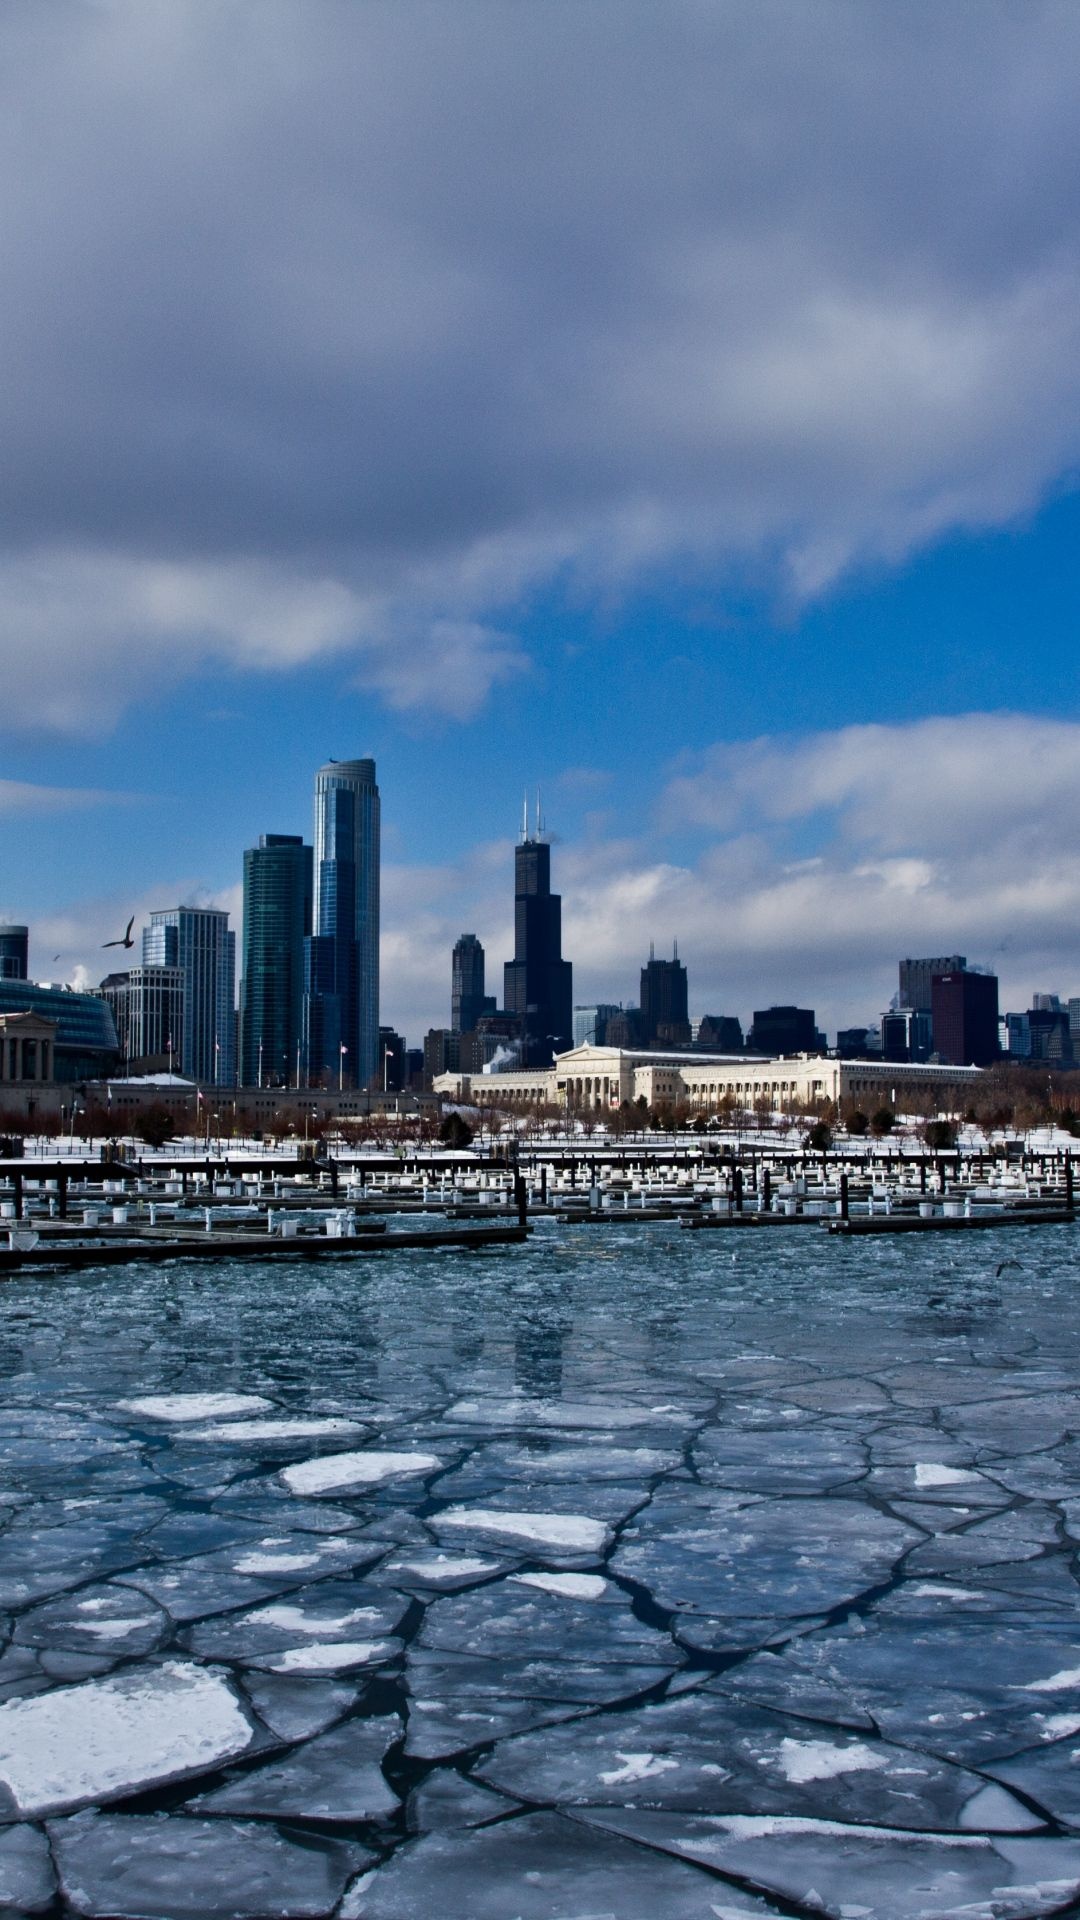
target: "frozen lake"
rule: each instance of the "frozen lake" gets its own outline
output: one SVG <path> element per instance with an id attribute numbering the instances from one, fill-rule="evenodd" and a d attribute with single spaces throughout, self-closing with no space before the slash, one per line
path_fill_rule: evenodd
<path id="1" fill-rule="evenodd" d="M 356 1264 L 145 1268 L 8 1282 L 0 1298 L 0 1628 L 0 1915 L 359 1916 L 361 1920 L 709 1920 L 824 1913 L 840 1920 L 1003 1920 L 1080 1911 L 1080 1324 L 1078 1239 L 1071 1227 L 840 1243 L 810 1229 L 714 1233 L 541 1224 L 528 1247 L 475 1257 L 402 1254 Z"/>

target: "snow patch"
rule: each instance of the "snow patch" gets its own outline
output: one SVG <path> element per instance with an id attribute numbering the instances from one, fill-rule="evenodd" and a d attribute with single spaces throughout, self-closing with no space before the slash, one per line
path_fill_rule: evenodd
<path id="1" fill-rule="evenodd" d="M 436 1516 L 434 1523 L 439 1527 L 468 1529 L 534 1543 L 567 1552 L 601 1553 L 608 1533 L 604 1524 L 585 1516 L 530 1512 L 517 1512 L 483 1508 L 453 1507 Z"/>
<path id="2" fill-rule="evenodd" d="M 399 1642 L 391 1640 L 378 1640 L 367 1642 L 342 1642 L 293 1647 L 259 1663 L 271 1672 L 316 1674 L 336 1671 L 369 1664 L 389 1658 L 399 1651 Z"/>
<path id="3" fill-rule="evenodd" d="M 254 1732 L 225 1681 L 216 1672 L 189 1663 L 171 1662 L 0 1704 L 0 1779 L 9 1789 L 20 1813 L 33 1817 L 147 1787 L 165 1780 L 214 1766 L 248 1748 Z"/>
<path id="4" fill-rule="evenodd" d="M 780 1744 L 779 1764 L 787 1780 L 795 1785 L 830 1779 L 851 1772 L 880 1770 L 888 1766 L 888 1759 L 859 1741 L 841 1748 L 824 1741 L 801 1741 L 785 1737 Z"/>
<path id="5" fill-rule="evenodd" d="M 636 1783 L 678 1769 L 679 1764 L 677 1760 L 648 1753 L 627 1753 L 616 1750 L 615 1758 L 622 1763 L 618 1768 L 600 1773 L 599 1778 L 604 1785 L 624 1785 Z"/>
<path id="6" fill-rule="evenodd" d="M 297 1418 L 274 1420 L 235 1420 L 222 1425 L 211 1425 L 195 1429 L 186 1437 L 192 1440 L 211 1442 L 221 1441 L 252 1442 L 356 1436 L 364 1431 L 360 1423 L 343 1418 Z"/>
<path id="7" fill-rule="evenodd" d="M 608 1583 L 602 1576 L 590 1574 L 562 1573 L 528 1573 L 510 1576 L 515 1582 L 563 1597 L 588 1600 L 600 1599 L 607 1590 Z"/>
<path id="8" fill-rule="evenodd" d="M 1080 1667 L 1059 1670 L 1047 1678 L 1020 1686 L 1016 1690 L 1032 1692 L 1057 1692 L 1080 1686 Z"/>
<path id="9" fill-rule="evenodd" d="M 192 1392 L 146 1396 L 116 1403 L 119 1412 L 170 1422 L 225 1419 L 234 1414 L 261 1412 L 272 1409 L 273 1403 L 262 1396 L 222 1393 L 196 1393 Z"/>
<path id="10" fill-rule="evenodd" d="M 393 1452 L 372 1450 L 319 1457 L 284 1469 L 279 1478 L 295 1494 L 313 1495 L 375 1485 L 399 1476 L 434 1472 L 444 1463 L 435 1455 L 419 1452 Z"/>
<path id="11" fill-rule="evenodd" d="M 914 1470 L 916 1488 L 927 1489 L 948 1486 L 981 1479 L 983 1476 L 974 1470 L 953 1468 L 941 1463 L 916 1463 Z"/>

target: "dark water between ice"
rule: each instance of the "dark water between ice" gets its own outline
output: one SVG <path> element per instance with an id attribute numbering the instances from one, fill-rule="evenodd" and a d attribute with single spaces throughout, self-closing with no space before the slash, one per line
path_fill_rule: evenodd
<path id="1" fill-rule="evenodd" d="M 541 1225 L 529 1247 L 475 1257 L 413 1254 L 319 1266 L 143 1269 L 5 1284 L 0 1302 L 3 1479 L 0 1491 L 0 1912 L 132 1916 L 351 1915 L 378 1920 L 683 1920 L 773 1913 L 987 1920 L 1080 1909 L 1080 1641 L 1075 1543 L 1080 1537 L 1080 1266 L 1076 1231 L 1064 1227 L 840 1244 L 813 1229 L 710 1233 Z"/>

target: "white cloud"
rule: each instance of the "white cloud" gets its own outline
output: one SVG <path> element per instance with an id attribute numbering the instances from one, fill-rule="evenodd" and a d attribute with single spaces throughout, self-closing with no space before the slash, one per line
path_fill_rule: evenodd
<path id="1" fill-rule="evenodd" d="M 0 120 L 0 227 L 6 270 L 0 625 L 4 726 L 100 732 L 125 705 L 215 663 L 266 673 L 332 659 L 391 705 L 465 717 L 524 664 L 515 630 L 531 596 L 549 584 L 614 598 L 659 566 L 718 585 L 747 565 L 781 595 L 814 596 L 862 561 L 893 563 L 950 529 L 996 526 L 1030 512 L 1080 461 L 1080 119 L 1074 98 L 1080 15 L 1057 0 L 984 0 L 975 37 L 966 13 L 931 0 L 791 3 L 605 0 L 516 9 L 492 0 L 320 8 L 273 0 L 255 8 L 62 3 L 0 16 L 0 82 L 13 103 Z"/>
<path id="2" fill-rule="evenodd" d="M 37 815 L 102 806 L 132 804 L 134 796 L 117 792 L 97 789 L 53 787 L 0 778 L 0 815 Z"/>

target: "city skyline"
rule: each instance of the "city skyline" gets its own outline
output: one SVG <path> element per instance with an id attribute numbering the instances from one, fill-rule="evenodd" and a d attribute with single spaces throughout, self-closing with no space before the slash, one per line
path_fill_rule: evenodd
<path id="1" fill-rule="evenodd" d="M 469 925 L 501 960 L 512 932 L 500 885 L 523 777 L 542 784 L 558 831 L 565 941 L 581 1000 L 633 999 L 640 956 L 676 928 L 705 1008 L 805 999 L 828 1028 L 876 1017 L 891 995 L 896 953 L 962 950 L 999 971 L 1004 1005 L 1075 982 L 1080 901 L 1080 692 L 1077 681 L 1080 406 L 1080 135 L 1067 78 L 1080 45 L 1075 9 L 987 3 L 974 49 L 963 9 L 819 6 L 634 9 L 556 7 L 541 26 L 519 9 L 305 11 L 280 0 L 260 16 L 111 4 L 6 15 L 0 33 L 18 124 L 65 129 L 19 150 L 4 176 L 10 290 L 0 622 L 3 661 L 0 914 L 36 927 L 47 971 L 95 980 L 99 945 L 137 914 L 180 900 L 239 909 L 241 852 L 267 830 L 307 833 L 309 771 L 333 751 L 374 757 L 384 786 L 383 1017 L 411 1033 L 444 1018 L 443 951 Z M 241 126 L 229 75 L 245 74 Z"/>

